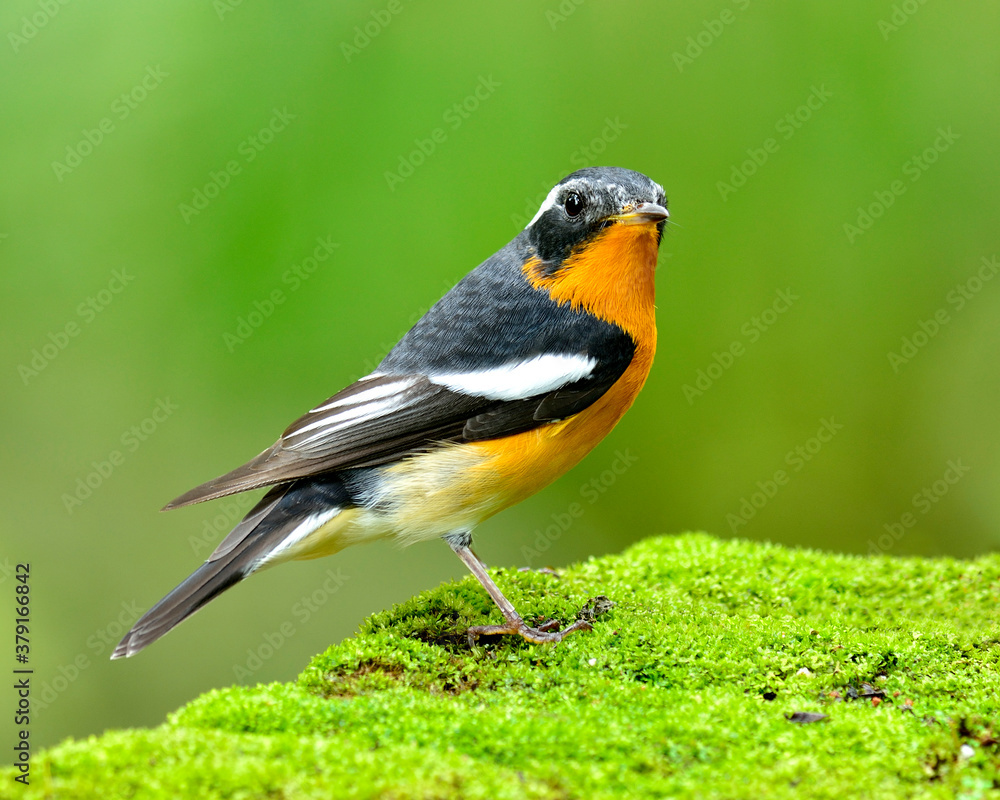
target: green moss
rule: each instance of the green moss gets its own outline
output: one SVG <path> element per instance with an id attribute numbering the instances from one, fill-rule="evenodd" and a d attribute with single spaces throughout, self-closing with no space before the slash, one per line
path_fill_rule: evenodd
<path id="1" fill-rule="evenodd" d="M 522 614 L 570 620 L 594 595 L 608 595 L 617 605 L 595 620 L 593 633 L 572 636 L 557 646 L 534 646 L 506 636 L 469 649 L 464 627 L 499 615 L 471 578 L 427 592 L 368 620 L 357 635 L 313 659 L 296 683 L 216 690 L 191 702 L 154 730 L 119 731 L 57 746 L 34 758 L 30 791 L 14 790 L 17 797 L 391 798 L 833 797 L 986 797 L 1000 788 L 1000 659 L 1000 556 L 972 561 L 846 557 L 691 534 L 647 540 L 624 553 L 571 567 L 560 576 L 504 570 L 494 574 Z M 825 714 L 820 722 L 799 725 L 785 717 L 799 711 Z"/>

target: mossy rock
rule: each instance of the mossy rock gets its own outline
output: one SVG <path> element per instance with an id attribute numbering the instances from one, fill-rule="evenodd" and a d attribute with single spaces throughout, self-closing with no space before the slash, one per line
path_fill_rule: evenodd
<path id="1" fill-rule="evenodd" d="M 601 594 L 615 603 L 595 618 L 593 632 L 577 634 L 554 646 L 535 646 L 507 636 L 470 648 L 462 631 L 498 614 L 472 578 L 430 591 L 367 621 L 357 635 L 316 657 L 295 683 L 217 689 L 193 701 L 156 729 L 117 731 L 60 745 L 34 756 L 29 788 L 13 782 L 14 770 L 3 770 L 3 796 L 26 798 L 520 798 L 871 798 L 996 796 L 1000 782 L 1000 556 L 971 561 L 850 557 L 692 534 L 646 540 L 620 555 L 596 558 L 556 574 L 494 570 L 494 576 L 517 607 L 535 621 L 552 616 L 568 621 Z"/>

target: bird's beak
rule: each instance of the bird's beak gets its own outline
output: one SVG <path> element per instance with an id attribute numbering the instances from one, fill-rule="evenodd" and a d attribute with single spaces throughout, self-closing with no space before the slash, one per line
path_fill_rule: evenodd
<path id="1" fill-rule="evenodd" d="M 621 214 L 613 216 L 610 219 L 618 221 L 624 224 L 636 224 L 657 223 L 670 217 L 666 208 L 657 204 L 646 202 L 625 211 Z"/>

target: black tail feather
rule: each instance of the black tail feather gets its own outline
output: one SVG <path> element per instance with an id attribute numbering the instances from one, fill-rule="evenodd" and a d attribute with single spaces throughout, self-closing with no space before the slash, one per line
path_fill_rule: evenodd
<path id="1" fill-rule="evenodd" d="M 111 655 L 112 660 L 132 656 L 167 633 L 222 592 L 244 579 L 256 569 L 263 558 L 273 551 L 300 522 L 311 514 L 330 508 L 343 508 L 351 503 L 342 481 L 335 476 L 325 476 L 321 479 L 301 480 L 293 484 L 272 488 L 234 529 L 209 559 L 147 612 L 124 637 Z"/>
<path id="2" fill-rule="evenodd" d="M 219 594 L 242 580 L 252 569 L 255 563 L 270 548 L 263 545 L 263 536 L 258 535 L 231 557 L 203 563 L 199 568 L 148 611 L 125 636 L 111 655 L 112 659 L 132 656 L 164 635 Z"/>

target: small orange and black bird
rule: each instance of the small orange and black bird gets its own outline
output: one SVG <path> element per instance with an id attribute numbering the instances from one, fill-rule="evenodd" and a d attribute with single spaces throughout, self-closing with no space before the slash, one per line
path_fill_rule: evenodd
<path id="1" fill-rule="evenodd" d="M 637 397 L 651 367 L 656 344 L 654 278 L 660 241 L 668 215 L 663 188 L 643 174 L 616 167 L 580 169 L 555 185 L 525 230 L 466 276 L 419 320 L 371 373 L 320 404 L 293 423 L 272 446 L 241 467 L 189 491 L 165 506 L 170 509 L 262 487 L 272 487 L 197 570 L 146 613 L 119 643 L 111 658 L 130 657 L 155 641 L 217 595 L 257 571 L 286 561 L 327 556 L 358 542 L 390 537 L 404 544 L 443 537 L 502 610 L 504 624 L 470 627 L 468 635 L 517 634 L 532 642 L 557 642 L 570 632 L 590 628 L 583 620 L 557 631 L 557 622 L 529 628 L 497 587 L 470 546 L 475 525 L 531 495 L 569 470 L 609 433 Z"/>

